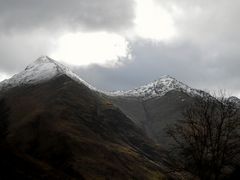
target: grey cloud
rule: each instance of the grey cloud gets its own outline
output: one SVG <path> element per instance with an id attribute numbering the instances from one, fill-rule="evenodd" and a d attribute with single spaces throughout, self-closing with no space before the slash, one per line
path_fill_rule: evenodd
<path id="1" fill-rule="evenodd" d="M 37 32 L 31 32 L 18 34 L 6 35 L 1 35 L 0 33 L 0 73 L 11 74 L 17 73 L 18 72 L 22 70 L 27 65 L 42 55 L 48 54 L 54 46 L 51 41 L 51 35 L 36 31 Z"/>
<path id="2" fill-rule="evenodd" d="M 85 79 L 97 87 L 104 89 L 109 89 L 113 90 L 120 89 L 128 89 L 136 87 L 142 85 L 158 78 L 164 75 L 170 75 L 183 80 L 187 80 L 187 84 L 197 77 L 199 79 L 203 78 L 198 76 L 201 74 L 201 70 L 204 66 L 204 64 L 201 60 L 201 51 L 192 45 L 187 43 L 183 43 L 168 45 L 161 43 L 156 44 L 149 41 L 143 40 L 138 40 L 138 41 L 131 43 L 133 58 L 133 60 L 122 66 L 113 69 L 100 66 L 96 65 L 92 65 L 87 68 L 74 68 L 75 72 L 79 74 L 83 79 Z M 194 77 L 188 75 L 193 73 L 197 75 Z"/>
<path id="3" fill-rule="evenodd" d="M 2 31 L 17 30 L 26 30 L 40 28 L 44 28 L 56 30 L 63 28 L 84 28 L 88 30 L 117 30 L 128 27 L 132 25 L 132 21 L 134 17 L 134 1 L 132 0 L 63 0 L 6 0 L 0 0 L 0 27 Z"/>
<path id="4" fill-rule="evenodd" d="M 239 7 L 240 9 L 240 1 L 236 0 L 229 1 L 223 0 L 198 0 L 194 1 L 190 0 L 170 0 L 166 1 L 162 0 L 154 0 L 172 12 L 177 8 L 183 13 L 177 16 L 173 16 L 175 20 L 175 26 L 182 39 L 193 41 L 200 44 L 210 46 L 215 45 L 219 43 L 226 43 L 239 42 L 240 38 L 239 39 L 238 33 L 240 29 L 240 24 L 238 23 L 240 14 Z"/>
<path id="5" fill-rule="evenodd" d="M 32 61 L 38 57 L 49 53 L 54 47 L 53 42 L 57 40 L 58 36 L 65 32 L 82 31 L 96 31 L 103 30 L 116 32 L 126 29 L 132 25 L 132 21 L 134 17 L 134 0 L 53 0 L 0 0 L 0 73 L 4 73 L 11 74 L 19 71 Z"/>
<path id="6" fill-rule="evenodd" d="M 131 44 L 132 48 L 132 53 L 134 56 L 134 60 L 123 66 L 114 69 L 103 67 L 96 65 L 89 66 L 88 68 L 76 68 L 74 69 L 81 77 L 95 86 L 101 89 L 107 90 L 130 89 L 134 88 L 159 78 L 161 75 L 170 75 L 187 84 L 195 88 L 199 88 L 204 90 L 225 89 L 233 93 L 239 93 L 240 86 L 239 82 L 240 71 L 238 71 L 240 61 L 236 61 L 240 55 L 239 53 L 233 53 L 229 52 L 224 55 L 220 51 L 218 55 L 209 58 L 208 52 L 204 53 L 200 47 L 188 42 L 180 42 L 172 44 L 154 43 L 144 40 L 140 40 Z"/>

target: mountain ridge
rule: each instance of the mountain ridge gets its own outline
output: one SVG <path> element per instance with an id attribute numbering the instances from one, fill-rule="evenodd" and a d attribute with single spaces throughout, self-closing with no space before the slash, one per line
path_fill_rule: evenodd
<path id="1" fill-rule="evenodd" d="M 32 63 L 27 66 L 24 71 L 19 72 L 21 73 L 16 74 L 10 78 L 0 82 L 0 91 L 15 87 L 22 85 L 35 84 L 49 80 L 57 76 L 64 74 L 76 81 L 85 85 L 91 89 L 100 93 L 105 94 L 109 96 L 118 96 L 135 97 L 139 97 L 145 100 L 150 99 L 156 97 L 164 96 L 168 92 L 174 90 L 178 91 L 182 91 L 191 95 L 200 95 L 203 91 L 192 88 L 187 85 L 168 75 L 163 76 L 156 80 L 147 84 L 136 88 L 132 90 L 120 91 L 115 91 L 109 92 L 100 90 L 94 87 L 82 79 L 76 74 L 71 71 L 70 69 L 58 62 L 52 59 L 47 56 L 41 56 L 36 60 Z"/>
<path id="2" fill-rule="evenodd" d="M 180 91 L 187 93 L 190 95 L 201 95 L 201 94 L 203 91 L 192 88 L 185 84 L 168 75 L 165 75 L 159 78 L 159 79 L 145 85 L 139 87 L 132 90 L 122 91 L 118 91 L 112 92 L 108 95 L 113 96 L 117 96 L 136 97 L 140 97 L 144 100 L 150 99 L 156 97 L 164 96 L 167 93 L 173 90 Z"/>

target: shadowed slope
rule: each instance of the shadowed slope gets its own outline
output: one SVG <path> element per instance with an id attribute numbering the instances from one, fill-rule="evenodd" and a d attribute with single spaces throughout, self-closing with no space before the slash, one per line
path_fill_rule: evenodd
<path id="1" fill-rule="evenodd" d="M 7 142 L 11 148 L 16 150 L 22 157 L 26 157 L 31 159 L 32 163 L 39 164 L 43 164 L 57 172 L 61 171 L 65 176 L 80 179 L 103 179 L 107 178 L 112 179 L 161 179 L 161 175 L 159 150 L 147 136 L 130 120 L 125 115 L 99 94 L 91 90 L 83 84 L 78 83 L 65 75 L 60 75 L 48 81 L 32 85 L 26 85 L 13 88 L 2 94 L 11 110 L 9 118 L 9 133 L 7 137 Z"/>

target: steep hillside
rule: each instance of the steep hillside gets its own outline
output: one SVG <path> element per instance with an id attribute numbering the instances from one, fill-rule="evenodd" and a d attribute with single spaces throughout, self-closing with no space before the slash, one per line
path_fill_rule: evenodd
<path id="1" fill-rule="evenodd" d="M 111 93 L 108 97 L 115 105 L 141 128 L 145 130 L 149 137 L 159 144 L 163 144 L 166 146 L 169 142 L 165 132 L 168 125 L 171 125 L 179 119 L 181 118 L 181 115 L 185 108 L 189 106 L 193 100 L 194 96 L 199 95 L 204 92 L 200 90 L 194 89 L 184 84 L 169 76 L 164 76 L 158 80 L 146 85 L 140 87 L 133 90 L 120 92 L 119 91 Z"/>
<path id="2" fill-rule="evenodd" d="M 9 110 L 7 121 L 7 135 L 4 141 L 1 156 L 6 157 L 8 162 L 7 170 L 4 176 L 11 178 L 15 172 L 17 177 L 20 171 L 20 175 L 25 178 L 30 177 L 37 179 L 80 179 L 163 179 L 161 166 L 162 156 L 161 151 L 145 133 L 117 108 L 99 93 L 86 86 L 84 82 L 74 78 L 64 71 L 59 71 L 60 66 L 53 61 L 47 60 L 47 68 L 42 69 L 39 67 L 46 65 L 46 59 L 43 61 L 36 61 L 37 65 L 31 66 L 21 73 L 8 80 L 3 83 L 0 98 L 4 100 Z M 34 73 L 34 80 L 27 78 L 32 76 L 24 76 L 31 72 L 31 67 L 36 70 Z M 44 71 L 48 78 L 41 78 Z M 29 167 L 32 167 L 31 173 L 28 173 Z M 47 73 L 54 74 L 52 77 Z M 7 158 L 9 155 L 12 159 Z"/>

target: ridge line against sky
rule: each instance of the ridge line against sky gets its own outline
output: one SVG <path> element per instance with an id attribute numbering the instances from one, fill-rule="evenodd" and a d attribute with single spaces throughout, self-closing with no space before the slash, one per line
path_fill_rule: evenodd
<path id="1" fill-rule="evenodd" d="M 224 89 L 235 95 L 240 95 L 240 73 L 238 69 L 240 64 L 240 42 L 238 17 L 240 17 L 240 2 L 236 0 L 229 1 L 223 0 L 198 0 L 194 1 L 188 0 L 179 1 L 175 0 L 104 0 L 100 1 L 96 0 L 45 0 L 39 1 L 19 0 L 0 0 L 0 80 L 22 70 L 28 64 L 42 55 L 47 55 L 66 64 L 71 65 L 73 70 L 82 78 L 94 86 L 104 90 L 129 89 L 149 82 L 163 75 L 168 74 L 195 88 L 214 90 L 215 89 Z"/>

